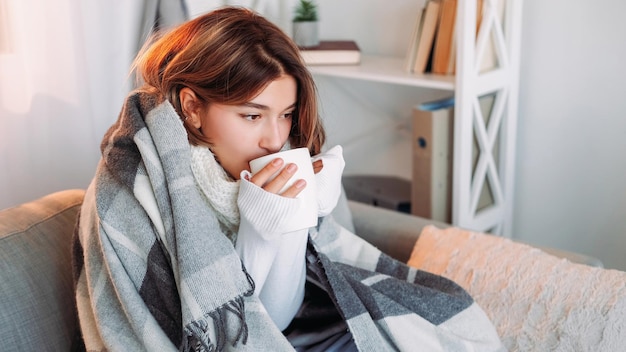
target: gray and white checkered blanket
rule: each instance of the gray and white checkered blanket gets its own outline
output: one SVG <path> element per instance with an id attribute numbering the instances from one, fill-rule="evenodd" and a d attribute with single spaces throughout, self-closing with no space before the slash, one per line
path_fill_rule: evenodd
<path id="1" fill-rule="evenodd" d="M 150 93 L 138 91 L 129 95 L 117 122 L 109 129 L 101 145 L 102 155 L 95 177 L 87 191 L 77 227 L 74 255 L 76 270 L 76 297 L 83 339 L 88 350 L 151 351 L 286 351 L 294 349 L 283 333 L 274 325 L 257 297 L 252 294 L 254 285 L 230 241 L 222 232 L 215 216 L 202 198 L 195 184 L 190 165 L 190 151 L 184 127 L 170 103 L 157 101 Z M 321 219 L 319 225 L 311 229 L 307 257 L 308 272 L 330 299 L 331 306 L 345 322 L 359 351 L 503 351 L 496 332 L 486 315 L 463 289 L 443 277 L 416 270 L 392 259 L 337 224 L 329 216 Z M 311 316 L 303 306 L 300 316 Z"/>

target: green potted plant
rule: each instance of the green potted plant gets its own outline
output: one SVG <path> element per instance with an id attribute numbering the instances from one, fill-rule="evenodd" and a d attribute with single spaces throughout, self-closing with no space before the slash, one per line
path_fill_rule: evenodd
<path id="1" fill-rule="evenodd" d="M 293 38 L 297 45 L 301 47 L 311 47 L 319 45 L 318 28 L 318 21 L 317 6 L 313 0 L 299 0 L 294 12 L 293 25 Z"/>

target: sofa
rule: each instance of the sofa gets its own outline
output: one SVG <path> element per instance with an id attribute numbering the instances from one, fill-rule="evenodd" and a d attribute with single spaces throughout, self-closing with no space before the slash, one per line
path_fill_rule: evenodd
<path id="1" fill-rule="evenodd" d="M 333 215 L 345 226 L 390 255 L 417 268 L 448 277 L 467 289 L 493 321 L 507 348 L 512 351 L 619 351 L 626 347 L 626 273 L 602 268 L 599 260 L 582 255 L 534 247 L 507 239 L 475 232 L 413 216 L 348 200 L 343 196 Z M 85 190 L 74 189 L 53 193 L 33 201 L 0 211 L 0 345 L 3 351 L 69 351 L 78 332 L 74 301 L 71 259 L 72 232 Z"/>

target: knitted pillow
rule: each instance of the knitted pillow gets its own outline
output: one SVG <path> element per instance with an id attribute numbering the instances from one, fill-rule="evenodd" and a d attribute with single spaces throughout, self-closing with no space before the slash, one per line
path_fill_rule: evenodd
<path id="1" fill-rule="evenodd" d="M 450 278 L 465 288 L 492 319 L 506 347 L 511 351 L 621 351 L 626 345 L 626 272 L 578 264 L 550 255 L 539 249 L 500 237 L 468 231 L 453 227 L 442 230 L 429 225 L 422 232 L 407 263 L 411 266 Z"/>

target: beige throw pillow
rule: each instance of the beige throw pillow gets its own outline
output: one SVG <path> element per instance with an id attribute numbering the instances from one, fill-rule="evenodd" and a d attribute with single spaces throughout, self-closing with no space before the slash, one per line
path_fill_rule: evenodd
<path id="1" fill-rule="evenodd" d="M 455 228 L 440 229 L 429 225 L 422 232 L 407 263 L 411 266 L 444 276 L 456 282 L 466 289 L 491 318 L 507 348 L 512 351 L 618 351 L 626 347 L 626 273 L 578 264 L 547 254 L 539 249 L 504 238 Z"/>

